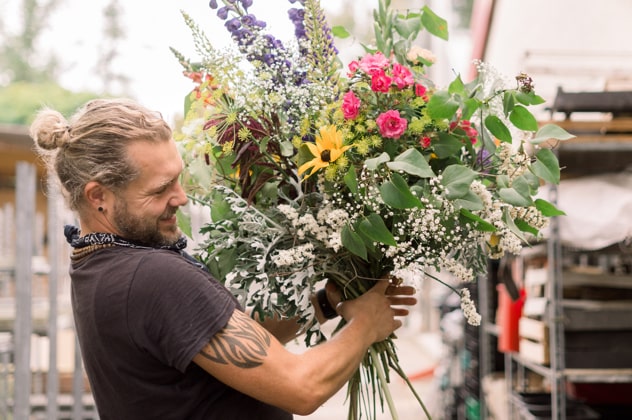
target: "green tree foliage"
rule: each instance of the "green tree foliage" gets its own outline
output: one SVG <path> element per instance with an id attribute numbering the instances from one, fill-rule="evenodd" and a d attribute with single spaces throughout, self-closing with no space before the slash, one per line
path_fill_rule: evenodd
<path id="1" fill-rule="evenodd" d="M 22 0 L 16 19 L 11 22 L 13 31 L 7 28 L 7 15 L 0 17 L 0 76 L 0 80 L 5 84 L 16 82 L 40 82 L 54 80 L 59 70 L 59 60 L 52 52 L 45 54 L 38 49 L 38 42 L 47 26 L 51 14 L 62 0 Z"/>
<path id="2" fill-rule="evenodd" d="M 48 106 L 59 111 L 63 114 L 67 116 L 71 114 L 81 105 L 87 101 L 97 97 L 98 95 L 88 92 L 72 92 L 51 81 L 40 83 L 21 82 L 13 83 L 5 87 L 0 88 L 0 123 L 16 124 L 27 125 L 31 123 L 37 110 L 45 106 Z"/>

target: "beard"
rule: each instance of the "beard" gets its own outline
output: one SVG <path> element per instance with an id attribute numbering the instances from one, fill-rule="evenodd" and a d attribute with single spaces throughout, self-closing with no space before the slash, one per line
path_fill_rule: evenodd
<path id="1" fill-rule="evenodd" d="M 123 238 L 141 244 L 154 247 L 169 246 L 175 244 L 182 234 L 179 228 L 175 224 L 161 231 L 159 224 L 160 220 L 167 219 L 173 216 L 177 209 L 170 207 L 157 219 L 135 215 L 129 212 L 127 202 L 119 202 L 115 203 L 113 214 L 113 222 L 121 234 Z"/>

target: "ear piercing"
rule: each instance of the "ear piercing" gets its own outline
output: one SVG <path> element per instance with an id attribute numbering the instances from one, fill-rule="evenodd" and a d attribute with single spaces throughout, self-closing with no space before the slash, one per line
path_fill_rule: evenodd
<path id="1" fill-rule="evenodd" d="M 103 212 L 104 211 L 103 207 L 100 206 L 96 209 L 100 212 Z"/>

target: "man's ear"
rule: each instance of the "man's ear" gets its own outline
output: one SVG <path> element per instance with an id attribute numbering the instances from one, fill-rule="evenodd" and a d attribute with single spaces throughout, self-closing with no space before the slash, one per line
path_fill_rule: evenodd
<path id="1" fill-rule="evenodd" d="M 88 182 L 84 188 L 84 193 L 88 204 L 90 208 L 96 209 L 103 208 L 107 205 L 107 199 L 109 190 L 99 183 L 95 181 Z"/>

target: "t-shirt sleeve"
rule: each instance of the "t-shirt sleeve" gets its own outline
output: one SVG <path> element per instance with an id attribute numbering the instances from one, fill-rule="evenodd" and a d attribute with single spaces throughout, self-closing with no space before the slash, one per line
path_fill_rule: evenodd
<path id="1" fill-rule="evenodd" d="M 142 349 L 166 364 L 184 372 L 192 359 L 215 334 L 224 328 L 238 304 L 228 290 L 207 273 L 187 261 L 179 255 L 170 251 L 158 251 L 147 254 L 138 265 L 130 291 L 128 305 L 128 322 L 132 340 Z"/>

